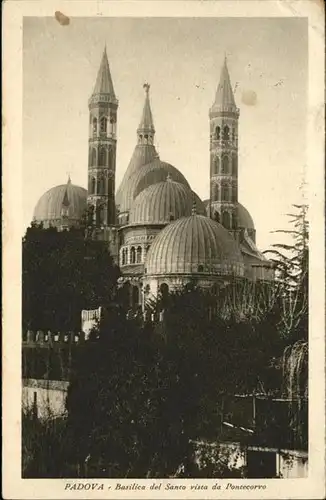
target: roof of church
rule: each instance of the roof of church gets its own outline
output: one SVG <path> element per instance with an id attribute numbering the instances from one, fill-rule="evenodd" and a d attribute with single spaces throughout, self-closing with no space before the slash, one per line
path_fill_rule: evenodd
<path id="1" fill-rule="evenodd" d="M 214 103 L 210 111 L 219 110 L 222 108 L 233 108 L 237 110 L 233 90 L 231 84 L 230 77 L 227 64 L 227 58 L 225 57 L 221 72 L 220 77 L 219 83 L 216 91 Z"/>
<path id="2" fill-rule="evenodd" d="M 147 255 L 145 266 L 147 275 L 192 274 L 225 275 L 244 276 L 244 264 L 240 249 L 235 240 L 223 226 L 205 216 L 198 215 L 194 209 L 192 216 L 182 218 L 169 224 L 157 235 L 152 244 Z"/>
<path id="3" fill-rule="evenodd" d="M 115 94 L 112 80 L 107 55 L 106 48 L 105 46 L 103 53 L 101 63 L 99 68 L 95 85 L 93 92 L 93 94 L 109 94 L 113 97 L 115 97 Z"/>
<path id="4" fill-rule="evenodd" d="M 69 207 L 69 219 L 80 221 L 86 209 L 87 197 L 87 190 L 82 187 L 75 185 L 73 185 L 69 179 L 67 184 L 59 185 L 50 189 L 43 194 L 37 203 L 34 212 L 34 220 L 41 222 L 61 219 L 62 213 L 62 207 L 65 206 Z"/>
<path id="5" fill-rule="evenodd" d="M 149 97 L 149 93 L 150 85 L 148 84 L 144 84 L 145 94 L 145 100 L 141 119 L 137 130 L 139 134 L 142 130 L 145 134 L 147 130 L 153 133 L 155 132 L 154 123 L 151 108 Z"/>
<path id="6" fill-rule="evenodd" d="M 155 160 L 141 167 L 134 171 L 133 175 L 128 178 L 124 184 L 123 189 L 120 191 L 118 200 L 120 213 L 130 210 L 133 201 L 140 192 L 152 185 L 166 180 L 168 173 L 174 181 L 182 184 L 189 188 L 190 187 L 187 181 L 181 172 L 172 165 L 157 158 Z"/>
<path id="7" fill-rule="evenodd" d="M 132 156 L 127 169 L 119 186 L 116 195 L 116 204 L 121 206 L 124 191 L 126 187 L 127 182 L 135 172 L 143 166 L 151 162 L 159 156 L 156 150 L 154 145 L 146 145 L 142 144 L 140 145 L 136 145 Z"/>
<path id="8" fill-rule="evenodd" d="M 195 199 L 194 194 L 191 189 L 180 183 L 173 181 L 170 174 L 168 174 L 166 180 L 151 185 L 141 192 L 134 201 L 131 207 L 129 218 L 129 224 L 137 224 L 141 225 L 146 224 L 166 224 L 185 216 L 191 215 L 193 203 L 195 201 L 199 212 L 204 213 L 204 207 L 199 197 Z"/>

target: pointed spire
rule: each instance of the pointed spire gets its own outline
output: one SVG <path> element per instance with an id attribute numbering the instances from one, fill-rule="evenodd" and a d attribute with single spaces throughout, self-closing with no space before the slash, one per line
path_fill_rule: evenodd
<path id="1" fill-rule="evenodd" d="M 97 76 L 95 86 L 93 91 L 93 95 L 98 94 L 108 94 L 115 98 L 115 94 L 109 66 L 106 48 L 106 45 L 105 45 L 100 66 Z"/>
<path id="2" fill-rule="evenodd" d="M 68 195 L 68 188 L 66 187 L 63 199 L 62 204 L 64 207 L 69 207 L 70 203 Z"/>
<path id="3" fill-rule="evenodd" d="M 70 185 L 71 183 L 71 177 L 69 172 L 68 175 L 67 185 Z"/>
<path id="4" fill-rule="evenodd" d="M 155 132 L 152 113 L 150 104 L 149 95 L 150 86 L 147 82 L 142 86 L 145 90 L 145 101 L 141 120 L 137 130 L 138 133 L 149 133 L 154 134 Z"/>
<path id="5" fill-rule="evenodd" d="M 237 109 L 231 84 L 228 68 L 227 62 L 227 58 L 226 53 L 224 57 L 224 62 L 222 68 L 220 76 L 220 80 L 217 89 L 215 97 L 215 101 L 213 105 L 212 110 L 219 110 L 232 108 Z"/>

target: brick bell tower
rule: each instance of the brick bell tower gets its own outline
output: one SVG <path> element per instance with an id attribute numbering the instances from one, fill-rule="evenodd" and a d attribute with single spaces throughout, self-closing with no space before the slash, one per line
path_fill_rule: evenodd
<path id="1" fill-rule="evenodd" d="M 227 229 L 231 231 L 237 231 L 238 223 L 237 211 L 238 197 L 238 128 L 239 110 L 236 106 L 227 65 L 227 60 L 225 56 L 219 83 L 216 93 L 215 100 L 209 112 L 210 128 L 210 217 L 218 221 Z"/>
<path id="2" fill-rule="evenodd" d="M 115 95 L 107 56 L 106 47 L 103 54 L 94 89 L 88 103 L 89 111 L 89 145 L 88 168 L 88 195 L 87 199 L 88 213 L 88 224 L 92 238 L 108 241 L 111 252 L 114 258 L 117 251 L 115 192 L 116 157 L 117 140 L 116 133 L 118 101 Z"/>

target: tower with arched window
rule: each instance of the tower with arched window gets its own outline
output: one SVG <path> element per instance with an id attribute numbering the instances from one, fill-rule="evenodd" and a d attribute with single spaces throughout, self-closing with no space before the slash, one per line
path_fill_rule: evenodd
<path id="1" fill-rule="evenodd" d="M 116 224 L 115 204 L 115 183 L 116 161 L 116 129 L 118 102 L 114 90 L 106 51 L 105 47 L 103 54 L 94 89 L 88 103 L 89 109 L 89 137 L 88 192 L 87 203 L 89 208 L 92 208 L 93 215 L 93 223 L 98 229 L 103 229 L 111 227 Z"/>
<path id="2" fill-rule="evenodd" d="M 219 84 L 216 93 L 215 100 L 209 112 L 210 126 L 210 184 L 211 188 L 210 199 L 210 214 L 212 218 L 218 220 L 228 229 L 233 230 L 237 230 L 238 178 L 238 128 L 239 110 L 236 105 L 229 75 L 226 58 L 225 58 L 221 73 Z"/>

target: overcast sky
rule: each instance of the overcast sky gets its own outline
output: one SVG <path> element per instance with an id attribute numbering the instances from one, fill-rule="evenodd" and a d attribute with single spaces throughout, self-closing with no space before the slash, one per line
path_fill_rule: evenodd
<path id="1" fill-rule="evenodd" d="M 119 100 L 118 119 L 117 186 L 121 180 L 136 144 L 136 129 L 140 119 L 144 96 L 143 83 L 147 80 L 151 86 L 151 100 L 156 132 L 156 143 L 161 159 L 173 164 L 185 175 L 191 186 L 202 199 L 208 198 L 209 189 L 209 128 L 208 111 L 213 101 L 225 52 L 228 57 L 229 72 L 240 112 L 239 133 L 239 200 L 251 213 L 256 225 L 258 245 L 263 251 L 279 238 L 269 232 L 287 225 L 285 214 L 291 210 L 291 204 L 300 201 L 300 190 L 306 159 L 307 79 L 308 38 L 306 19 L 280 18 L 145 18 L 71 18 L 69 26 L 62 26 L 53 18 L 25 18 L 23 29 L 23 172 L 24 230 L 31 221 L 35 204 L 47 189 L 67 181 L 67 172 L 71 173 L 73 183 L 87 187 L 88 99 L 93 89 L 105 42 L 116 94 Z M 247 99 L 255 94 L 257 99 Z"/>

